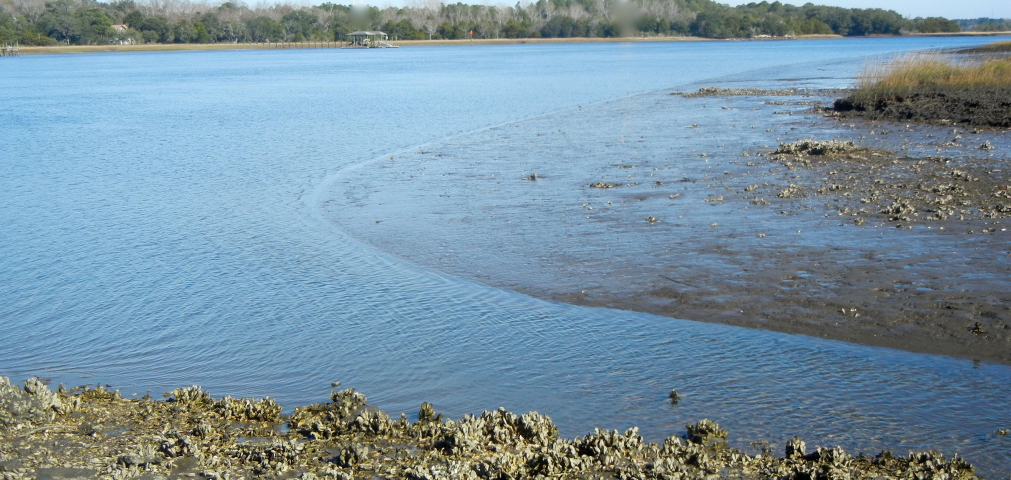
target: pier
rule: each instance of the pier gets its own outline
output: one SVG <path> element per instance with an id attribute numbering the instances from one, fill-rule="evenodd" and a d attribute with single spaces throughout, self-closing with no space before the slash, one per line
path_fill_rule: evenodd
<path id="1" fill-rule="evenodd" d="M 320 49 L 343 48 L 343 42 L 329 41 L 304 41 L 302 42 L 271 42 L 270 45 L 280 49 Z"/>
<path id="2" fill-rule="evenodd" d="M 4 44 L 0 50 L 0 56 L 5 57 L 12 57 L 20 55 L 19 50 L 19 44 L 15 43 L 16 44 Z"/>
<path id="3" fill-rule="evenodd" d="M 349 40 L 347 44 L 344 48 L 398 48 L 389 43 L 388 34 L 381 31 L 356 31 L 347 34 Z"/>

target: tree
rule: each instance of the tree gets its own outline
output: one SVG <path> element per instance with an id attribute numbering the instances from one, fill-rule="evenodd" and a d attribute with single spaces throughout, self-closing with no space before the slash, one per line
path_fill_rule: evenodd
<path id="1" fill-rule="evenodd" d="M 305 10 L 296 10 L 284 15 L 281 21 L 287 38 L 294 41 L 302 41 L 313 38 L 315 33 L 318 29 L 319 20 L 317 16 Z"/>
<path id="2" fill-rule="evenodd" d="M 134 29 L 138 29 L 144 20 L 144 16 L 139 10 L 134 10 L 123 17 L 123 23 Z"/>
<path id="3" fill-rule="evenodd" d="M 200 22 L 195 22 L 193 25 L 193 29 L 195 33 L 195 37 L 193 41 L 196 43 L 211 43 L 213 40 L 207 28 L 204 23 Z"/>
<path id="4" fill-rule="evenodd" d="M 279 41 L 283 38 L 284 28 L 281 24 L 265 16 L 259 16 L 247 22 L 250 39 L 253 42 L 275 42 Z"/>
<path id="5" fill-rule="evenodd" d="M 143 19 L 137 29 L 141 31 L 145 41 L 151 42 L 168 43 L 172 42 L 173 38 L 172 30 L 165 18 L 160 16 L 152 16 Z"/>
<path id="6" fill-rule="evenodd" d="M 16 24 L 14 17 L 8 13 L 0 12 L 0 44 L 12 44 L 18 41 L 20 36 Z"/>
<path id="7" fill-rule="evenodd" d="M 955 32 L 960 32 L 961 28 L 957 22 L 939 17 L 930 17 L 926 18 L 916 18 L 913 22 L 915 30 L 922 33 Z"/>
<path id="8" fill-rule="evenodd" d="M 396 39 L 407 40 L 419 40 L 428 38 L 426 34 L 415 27 L 409 20 L 405 19 L 395 23 L 391 20 L 388 20 L 381 28 L 381 30 Z"/>
<path id="9" fill-rule="evenodd" d="M 198 36 L 193 24 L 184 20 L 179 22 L 173 26 L 172 31 L 175 43 L 193 43 L 197 41 Z"/>
<path id="10" fill-rule="evenodd" d="M 852 9 L 852 13 L 853 25 L 850 30 L 849 35 L 861 35 L 884 34 L 898 35 L 907 23 L 900 15 L 893 11 L 887 11 L 880 9 L 864 9 L 866 10 Z"/>
<path id="11" fill-rule="evenodd" d="M 40 44 L 58 41 L 70 43 L 101 43 L 125 39 L 109 30 L 112 23 L 125 23 L 131 28 L 126 37 L 149 42 L 220 42 L 330 39 L 343 40 L 349 31 L 382 29 L 397 39 L 447 38 L 458 39 L 473 36 L 479 38 L 501 38 L 645 35 L 691 35 L 714 38 L 745 37 L 757 35 L 819 34 L 832 33 L 850 36 L 901 33 L 905 31 L 950 32 L 960 28 L 986 30 L 1011 29 L 1011 24 L 1003 20 L 982 18 L 957 22 L 938 17 L 907 20 L 895 12 L 882 9 L 853 9 L 806 4 L 800 7 L 776 1 L 754 2 L 734 7 L 712 0 L 543 0 L 506 6 L 440 2 L 429 0 L 423 5 L 400 8 L 351 7 L 327 2 L 310 8 L 281 4 L 252 7 L 231 0 L 209 10 L 187 0 L 154 0 L 137 4 L 135 0 L 0 0 L 0 39 Z"/>
<path id="12" fill-rule="evenodd" d="M 45 11 L 39 18 L 38 24 L 43 33 L 48 36 L 57 40 L 70 43 L 72 39 L 79 36 L 78 25 L 73 14 L 74 4 L 69 0 L 56 0 L 46 4 Z"/>
<path id="13" fill-rule="evenodd" d="M 101 10 L 97 8 L 90 8 L 88 9 L 78 10 L 74 16 L 79 25 L 79 35 L 76 43 L 89 44 L 105 43 L 115 34 L 111 27 L 114 23 L 111 17 Z"/>
<path id="14" fill-rule="evenodd" d="M 717 38 L 723 38 L 724 24 L 724 17 L 714 12 L 701 12 L 691 24 L 690 30 L 693 35 L 704 37 Z"/>

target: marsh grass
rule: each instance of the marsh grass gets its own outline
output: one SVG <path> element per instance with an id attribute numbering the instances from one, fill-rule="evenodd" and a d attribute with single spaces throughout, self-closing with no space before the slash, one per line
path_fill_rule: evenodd
<path id="1" fill-rule="evenodd" d="M 957 53 L 1011 53 L 1011 41 L 1001 41 L 977 47 L 960 50 Z"/>
<path id="2" fill-rule="evenodd" d="M 872 101 L 895 97 L 901 97 L 923 93 L 937 93 L 980 90 L 1006 92 L 1011 96 L 1011 58 L 980 60 L 971 60 L 960 63 L 935 55 L 925 55 L 902 57 L 887 63 L 867 65 L 862 73 L 858 81 L 854 99 L 858 101 Z"/>

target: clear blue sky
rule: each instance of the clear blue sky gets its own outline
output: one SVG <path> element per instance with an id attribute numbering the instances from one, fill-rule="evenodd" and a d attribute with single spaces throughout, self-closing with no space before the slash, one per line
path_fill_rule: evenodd
<path id="1" fill-rule="evenodd" d="M 1011 0 L 861 0 L 811 0 L 811 3 L 852 8 L 880 8 L 895 11 L 907 17 L 918 17 L 939 16 L 951 19 L 967 19 L 983 17 L 1000 18 L 1011 18 Z M 740 1 L 726 1 L 716 0 L 733 6 L 749 3 L 754 0 Z M 798 1 L 791 0 L 782 2 L 797 5 L 804 5 L 808 0 Z"/>

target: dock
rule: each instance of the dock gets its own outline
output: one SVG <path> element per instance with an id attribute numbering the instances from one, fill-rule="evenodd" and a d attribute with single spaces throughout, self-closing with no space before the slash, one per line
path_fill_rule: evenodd
<path id="1" fill-rule="evenodd" d="M 279 49 L 320 49 L 343 48 L 345 42 L 327 41 L 305 41 L 301 42 L 270 42 L 269 45 Z"/>
<path id="2" fill-rule="evenodd" d="M 343 48 L 399 48 L 389 43 L 388 34 L 381 31 L 357 31 L 347 34 L 349 40 Z"/>
<path id="3" fill-rule="evenodd" d="M 16 44 L 4 44 L 0 49 L 0 56 L 5 57 L 15 57 L 20 55 L 19 44 L 15 43 Z"/>

